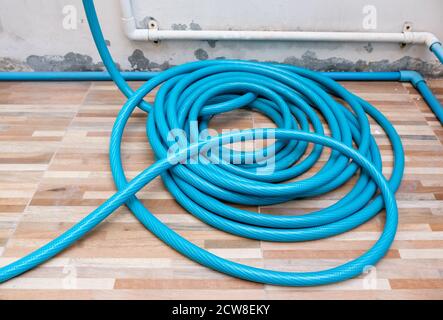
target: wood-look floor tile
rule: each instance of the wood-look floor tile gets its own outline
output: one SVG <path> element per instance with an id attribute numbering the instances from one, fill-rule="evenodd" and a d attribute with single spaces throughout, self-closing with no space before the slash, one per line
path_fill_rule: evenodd
<path id="1" fill-rule="evenodd" d="M 366 99 L 376 107 L 394 124 L 402 139 L 406 157 L 405 175 L 398 193 L 399 223 L 396 239 L 387 255 L 372 272 L 342 283 L 312 288 L 287 288 L 258 284 L 232 278 L 201 266 L 179 254 L 156 238 L 141 225 L 125 206 L 119 209 L 94 231 L 46 264 L 0 286 L 0 299 L 163 299 L 438 299 L 443 299 L 443 130 L 414 88 L 408 83 L 344 82 L 344 86 Z M 115 117 L 126 99 L 111 82 L 15 83 L 0 83 L 0 234 L 0 266 L 5 265 L 41 246 L 80 220 L 116 191 L 108 161 L 109 137 Z M 311 271 L 330 268 L 356 257 L 370 248 L 379 237 L 384 225 L 384 212 L 352 231 L 327 239 L 298 243 L 276 243 L 255 241 L 224 233 L 201 222 L 178 205 L 163 185 L 159 178 L 138 193 L 139 199 L 162 221 L 190 241 L 222 257 L 253 266 L 286 271 Z M 146 139 L 145 126 L 148 115 L 136 108 L 123 137 L 122 156 L 127 175 L 130 180 L 154 161 L 154 154 Z M 267 207 L 239 207 L 264 214 L 300 215 L 332 205 L 350 191 L 355 182 L 355 178 L 337 190 L 318 198 L 293 201 Z M 275 126 L 266 116 L 246 110 L 238 110 L 215 116 L 210 123 L 211 128 L 219 130 L 232 128 L 269 127 Z M 382 153 L 385 174 L 391 174 L 393 157 L 389 142 L 379 126 L 371 119 L 373 133 Z M 317 172 L 329 157 L 330 151 L 326 150 L 311 171 L 296 179 L 303 179 Z M 433 79 L 428 82 L 443 103 L 443 79 Z M 142 83 L 130 82 L 134 89 Z M 153 92 L 145 100 L 153 102 Z"/>

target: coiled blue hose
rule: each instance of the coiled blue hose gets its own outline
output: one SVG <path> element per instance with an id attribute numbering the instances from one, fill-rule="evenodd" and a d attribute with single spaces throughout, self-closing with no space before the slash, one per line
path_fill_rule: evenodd
<path id="1" fill-rule="evenodd" d="M 126 204 L 145 227 L 171 247 L 196 262 L 229 275 L 252 281 L 283 286 L 309 286 L 326 284 L 344 280 L 357 276 L 378 262 L 387 252 L 395 236 L 398 216 L 394 194 L 401 182 L 404 166 L 404 154 L 399 136 L 387 119 L 372 105 L 351 93 L 333 80 L 319 73 L 292 66 L 225 60 L 194 62 L 175 67 L 154 76 L 135 91 L 130 88 L 116 68 L 109 53 L 102 35 L 92 0 L 83 0 L 90 27 L 101 56 L 112 78 L 128 99 L 117 116 L 111 135 L 110 148 L 110 165 L 118 192 L 65 233 L 32 253 L 0 269 L 0 283 L 29 270 L 53 257 L 89 232 L 121 205 Z M 363 255 L 338 267 L 314 272 L 284 272 L 251 267 L 221 258 L 189 242 L 160 221 L 137 199 L 136 193 L 159 175 L 177 202 L 197 218 L 220 230 L 251 239 L 280 242 L 316 240 L 340 234 L 361 225 L 386 208 L 386 222 L 379 240 Z M 192 143 L 173 153 L 169 152 L 175 141 L 168 138 L 172 129 L 186 133 L 189 140 L 208 127 L 212 116 L 238 108 L 248 108 L 264 114 L 275 122 L 277 129 L 258 129 L 217 136 L 209 140 Z M 148 140 L 158 160 L 129 182 L 125 175 L 120 153 L 123 132 L 129 118 L 137 106 L 149 113 L 146 128 Z M 357 181 L 347 195 L 327 208 L 300 216 L 260 214 L 234 207 L 228 204 L 257 205 L 268 205 L 325 194 L 345 184 L 353 175 L 358 175 Z M 231 152 L 218 164 L 189 164 L 185 160 L 195 157 L 208 147 L 223 151 L 221 144 L 264 137 L 276 137 L 276 143 L 266 149 L 253 152 Z M 374 119 L 384 131 L 391 142 L 394 156 L 393 170 L 388 182 L 382 174 L 382 163 L 379 149 L 370 131 L 368 116 Z M 293 180 L 312 168 L 322 154 L 324 145 L 332 149 L 327 161 L 320 170 L 308 178 Z M 148 93 L 159 87 L 153 105 L 142 100 Z M 260 171 L 263 167 L 260 160 L 274 160 L 271 172 Z M 330 132 L 330 137 L 326 136 L 319 114 L 324 118 Z M 276 153 L 272 158 L 268 156 L 273 149 Z M 309 143 L 316 144 L 312 149 L 307 148 Z M 256 159 L 248 164 L 245 159 Z"/>

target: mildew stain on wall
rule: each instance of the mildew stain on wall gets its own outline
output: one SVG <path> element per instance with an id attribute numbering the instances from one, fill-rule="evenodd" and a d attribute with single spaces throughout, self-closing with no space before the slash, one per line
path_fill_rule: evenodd
<path id="1" fill-rule="evenodd" d="M 287 57 L 281 61 L 269 60 L 267 62 L 283 63 L 307 68 L 319 71 L 389 71 L 410 70 L 419 71 L 424 75 L 430 77 L 443 77 L 443 66 L 437 62 L 432 63 L 416 58 L 408 56 L 392 61 L 385 59 L 374 61 L 369 61 L 361 60 L 353 61 L 339 57 L 332 57 L 325 59 L 320 59 L 314 51 L 308 50 L 300 57 L 292 56 Z M 94 61 L 92 57 L 87 55 L 73 52 L 70 52 L 64 55 L 30 55 L 23 61 L 7 57 L 0 57 L 0 71 L 100 71 L 104 70 L 103 63 Z M 160 71 L 168 69 L 174 65 L 168 60 L 157 62 L 148 58 L 143 51 L 139 49 L 135 49 L 127 59 L 130 65 L 130 69 L 125 69 L 125 71 Z M 202 48 L 199 48 L 194 51 L 194 56 L 196 60 L 218 59 L 225 59 L 225 56 L 215 56 L 211 57 L 209 52 Z"/>

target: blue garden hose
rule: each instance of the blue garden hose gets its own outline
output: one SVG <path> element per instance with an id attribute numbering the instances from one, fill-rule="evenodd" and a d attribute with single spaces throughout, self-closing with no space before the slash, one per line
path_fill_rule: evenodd
<path id="1" fill-rule="evenodd" d="M 109 74 L 110 73 L 99 71 L 85 71 L 75 72 L 69 71 L 57 72 L 0 72 L 0 81 L 108 81 L 112 79 Z M 135 81 L 148 80 L 157 74 L 159 72 L 120 72 L 126 81 Z"/>
<path id="2" fill-rule="evenodd" d="M 145 227 L 171 247 L 191 259 L 210 268 L 235 277 L 262 283 L 287 286 L 314 286 L 341 281 L 357 276 L 378 262 L 386 253 L 395 237 L 398 215 L 394 193 L 400 185 L 404 168 L 404 153 L 400 138 L 390 122 L 372 105 L 353 94 L 324 74 L 293 66 L 230 60 L 200 61 L 177 66 L 154 75 L 137 90 L 132 90 L 118 71 L 106 46 L 98 21 L 92 0 L 83 0 L 90 28 L 102 59 L 111 77 L 128 99 L 119 112 L 112 131 L 110 145 L 110 165 L 118 192 L 66 232 L 34 252 L 0 269 L 0 283 L 19 275 L 50 259 L 85 235 L 124 203 Z M 159 175 L 177 202 L 195 217 L 217 229 L 251 239 L 279 242 L 305 241 L 325 238 L 343 233 L 359 226 L 375 216 L 385 207 L 386 223 L 378 241 L 360 257 L 334 268 L 312 272 L 283 272 L 252 267 L 221 258 L 189 242 L 160 221 L 137 199 L 136 193 Z M 263 114 L 275 122 L 277 129 L 258 129 L 217 136 L 207 140 L 187 144 L 173 153 L 168 152 L 177 144 L 170 137 L 171 131 L 186 133 L 187 140 L 200 135 L 215 115 L 239 108 L 248 108 Z M 146 124 L 147 138 L 158 160 L 129 182 L 125 176 L 120 151 L 123 132 L 129 118 L 137 106 L 150 114 Z M 327 208 L 298 216 L 262 214 L 238 208 L 229 204 L 262 206 L 318 196 L 334 190 L 349 181 L 354 175 L 358 175 L 358 180 L 346 196 Z M 190 163 L 186 161 L 203 154 L 205 160 L 214 160 L 214 154 L 204 153 L 206 149 L 226 151 L 222 144 L 262 137 L 276 138 L 276 142 L 265 149 L 252 152 L 228 152 L 226 157 L 217 158 L 221 163 Z M 380 151 L 371 133 L 368 116 L 377 122 L 390 140 L 394 156 L 393 171 L 388 181 L 383 177 Z M 321 156 L 324 146 L 332 149 L 327 161 L 317 172 L 308 178 L 296 178 L 311 169 Z M 143 101 L 144 96 L 159 87 L 153 104 Z M 326 136 L 320 113 L 329 129 L 330 136 Z M 272 171 L 261 170 L 266 163 L 272 165 Z M 312 149 L 307 148 L 309 143 L 316 144 Z"/>

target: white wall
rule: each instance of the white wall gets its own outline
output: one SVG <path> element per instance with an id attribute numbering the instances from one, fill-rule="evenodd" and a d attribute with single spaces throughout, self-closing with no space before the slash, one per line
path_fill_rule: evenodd
<path id="1" fill-rule="evenodd" d="M 405 21 L 412 22 L 414 31 L 431 31 L 443 40 L 443 0 L 311 0 L 307 1 L 281 0 L 270 1 L 258 0 L 163 0 L 159 1 L 133 0 L 139 27 L 144 26 L 147 17 L 154 17 L 162 29 L 180 28 L 289 30 L 320 31 L 363 31 L 363 6 L 374 5 L 377 10 L 377 29 L 368 31 L 401 32 Z M 112 54 L 123 69 L 162 69 L 172 65 L 199 59 L 220 57 L 265 60 L 293 63 L 316 69 L 329 70 L 383 70 L 416 69 L 428 75 L 443 75 L 443 69 L 426 47 L 409 45 L 402 49 L 398 44 L 362 43 L 358 44 L 281 42 L 221 42 L 211 43 L 204 41 L 164 41 L 159 44 L 128 41 L 121 29 L 119 4 L 117 0 L 96 0 L 96 6 L 105 36 L 109 41 Z M 0 0 L 0 70 L 89 70 L 100 69 L 99 58 L 91 38 L 80 0 Z M 67 5 L 74 5 L 78 10 L 76 31 L 63 29 L 63 8 Z"/>

